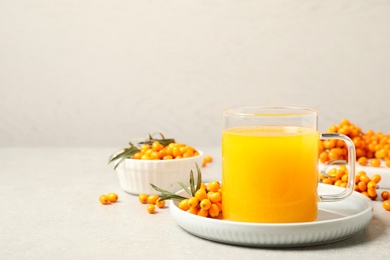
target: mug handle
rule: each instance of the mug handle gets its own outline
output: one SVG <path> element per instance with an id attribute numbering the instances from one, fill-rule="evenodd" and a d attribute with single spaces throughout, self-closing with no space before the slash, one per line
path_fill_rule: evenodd
<path id="1" fill-rule="evenodd" d="M 355 180 L 355 174 L 356 154 L 355 147 L 353 141 L 347 136 L 342 134 L 334 133 L 324 133 L 320 135 L 320 139 L 323 140 L 336 139 L 341 140 L 345 142 L 348 149 L 348 181 L 347 186 L 342 192 L 337 194 L 319 195 L 320 202 L 333 202 L 342 200 L 351 195 L 354 190 Z"/>

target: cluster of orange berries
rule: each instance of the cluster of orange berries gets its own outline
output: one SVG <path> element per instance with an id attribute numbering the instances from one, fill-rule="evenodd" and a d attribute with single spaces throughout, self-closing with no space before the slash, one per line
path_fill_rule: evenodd
<path id="1" fill-rule="evenodd" d="M 106 195 L 102 195 L 99 197 L 99 201 L 102 203 L 100 204 L 107 205 L 111 203 L 115 203 L 118 199 L 118 195 L 115 193 L 109 193 Z"/>
<path id="2" fill-rule="evenodd" d="M 378 196 L 377 191 L 379 187 L 378 184 L 381 180 L 381 175 L 377 174 L 372 175 L 371 178 L 367 175 L 365 171 L 359 171 L 355 177 L 355 181 L 354 190 L 364 195 L 373 200 L 376 200 Z M 327 174 L 329 176 L 326 176 L 320 172 L 319 177 L 321 183 L 333 185 L 341 187 L 347 187 L 348 179 L 348 169 L 343 165 L 339 167 L 331 169 Z M 380 194 L 383 200 L 383 206 L 386 210 L 390 210 L 390 194 L 388 191 L 384 191 Z"/>
<path id="3" fill-rule="evenodd" d="M 387 135 L 380 132 L 375 132 L 369 129 L 366 133 L 362 132 L 361 128 L 356 126 L 346 119 L 343 119 L 339 125 L 334 125 L 328 128 L 325 132 L 345 134 L 352 139 L 356 149 L 356 159 L 359 164 L 363 166 L 369 165 L 373 167 L 381 167 L 381 160 L 384 160 L 387 167 L 390 167 L 390 131 Z M 336 159 L 343 160 L 347 160 L 348 156 L 348 151 L 344 141 L 331 139 L 329 140 L 321 140 L 319 143 L 319 160 L 323 163 Z"/>
<path id="4" fill-rule="evenodd" d="M 140 193 L 138 197 L 140 202 L 143 204 L 148 204 L 147 208 L 147 212 L 151 214 L 154 214 L 156 211 L 156 206 L 159 208 L 164 208 L 165 206 L 165 200 L 160 200 L 160 198 L 158 195 L 154 194 L 148 195 L 144 193 Z"/>
<path id="5" fill-rule="evenodd" d="M 181 210 L 188 211 L 192 214 L 204 217 L 218 218 L 222 210 L 222 189 L 221 184 L 217 181 L 213 181 L 206 184 L 202 183 L 200 188 L 195 192 L 195 196 L 190 198 L 181 200 L 178 206 Z"/>
<path id="6" fill-rule="evenodd" d="M 131 159 L 152 160 L 164 160 L 175 159 L 186 158 L 196 156 L 200 154 L 194 147 L 180 143 L 171 143 L 164 147 L 159 141 L 155 141 L 151 144 L 153 145 L 145 144 L 141 146 L 139 151 L 132 155 Z"/>

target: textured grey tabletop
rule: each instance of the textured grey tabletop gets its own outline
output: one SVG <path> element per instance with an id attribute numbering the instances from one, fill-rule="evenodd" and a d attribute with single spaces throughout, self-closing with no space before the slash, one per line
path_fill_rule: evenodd
<path id="1" fill-rule="evenodd" d="M 146 212 L 145 206 L 139 203 L 138 198 L 121 190 L 116 174 L 111 165 L 107 165 L 108 156 L 116 149 L 108 148 L 86 148 L 80 147 L 54 148 L 1 147 L 0 152 L 0 232 L 0 259 L 158 259 L 301 259 L 390 259 L 390 213 L 383 209 L 380 201 L 373 201 L 374 216 L 367 228 L 350 239 L 335 243 L 309 247 L 277 249 L 251 248 L 216 243 L 193 236 L 179 227 L 172 218 L 168 208 L 158 210 L 157 214 L 151 215 Z M 214 156 L 215 161 L 202 170 L 205 181 L 220 179 L 220 160 L 219 149 L 204 147 L 203 151 Z M 115 192 L 119 195 L 119 202 L 106 206 L 101 205 L 98 200 L 100 194 Z"/>

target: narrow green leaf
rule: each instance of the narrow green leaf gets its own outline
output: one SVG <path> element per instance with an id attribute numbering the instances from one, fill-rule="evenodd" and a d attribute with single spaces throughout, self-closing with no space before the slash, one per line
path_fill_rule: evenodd
<path id="1" fill-rule="evenodd" d="M 194 196 L 195 196 L 195 191 L 196 193 L 195 188 L 194 179 L 193 172 L 191 169 L 190 174 L 190 183 L 191 195 Z"/>
<path id="2" fill-rule="evenodd" d="M 158 191 L 159 192 L 164 195 L 175 195 L 175 194 L 171 192 L 158 187 L 151 183 L 150 184 L 154 190 Z"/>
<path id="3" fill-rule="evenodd" d="M 200 189 L 202 182 L 202 176 L 201 171 L 197 163 L 195 163 L 197 170 L 197 182 L 196 191 Z"/>
<path id="4" fill-rule="evenodd" d="M 110 163 L 115 160 L 119 158 L 125 151 L 126 150 L 123 150 L 117 153 L 112 154 L 109 159 L 108 163 Z"/>
<path id="5" fill-rule="evenodd" d="M 132 158 L 130 157 L 138 151 L 138 148 L 133 146 L 134 147 L 126 148 L 119 153 L 117 154 L 115 154 L 110 158 L 108 163 L 110 163 L 116 161 L 117 161 L 116 163 L 114 169 L 116 169 L 120 163 L 121 163 L 127 158 Z M 116 160 L 120 160 L 118 161 Z"/>
<path id="6" fill-rule="evenodd" d="M 186 191 L 189 196 L 192 196 L 191 192 L 186 185 L 181 182 L 178 182 L 179 185 Z"/>

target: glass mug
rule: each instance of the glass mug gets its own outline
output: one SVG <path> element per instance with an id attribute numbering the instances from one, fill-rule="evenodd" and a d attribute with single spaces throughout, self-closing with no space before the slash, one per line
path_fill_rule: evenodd
<path id="1" fill-rule="evenodd" d="M 286 107 L 243 107 L 223 110 L 224 122 L 224 128 L 222 138 L 222 181 L 223 189 L 222 196 L 223 218 L 227 220 L 245 222 L 272 223 L 284 223 L 307 222 L 316 221 L 318 208 L 317 202 L 326 202 L 339 201 L 348 197 L 354 189 L 355 169 L 355 147 L 350 138 L 344 135 L 335 133 L 326 133 L 320 134 L 318 130 L 318 112 L 314 109 Z M 318 144 L 320 139 L 338 139 L 344 141 L 348 148 L 348 184 L 345 190 L 339 194 L 317 195 L 318 179 Z"/>

